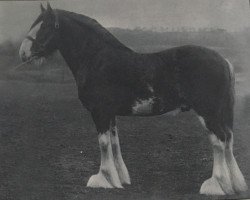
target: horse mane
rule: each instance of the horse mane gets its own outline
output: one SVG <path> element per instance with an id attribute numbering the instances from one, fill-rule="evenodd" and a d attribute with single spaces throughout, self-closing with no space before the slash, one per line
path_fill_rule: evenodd
<path id="1" fill-rule="evenodd" d="M 66 17 L 72 20 L 78 24 L 78 25 L 84 29 L 89 28 L 87 29 L 93 32 L 108 44 L 109 44 L 113 47 L 120 49 L 127 50 L 131 50 L 123 44 L 114 36 L 105 28 L 94 19 L 91 18 L 82 14 L 78 14 L 73 12 L 63 10 L 55 9 L 56 13 L 60 16 Z"/>

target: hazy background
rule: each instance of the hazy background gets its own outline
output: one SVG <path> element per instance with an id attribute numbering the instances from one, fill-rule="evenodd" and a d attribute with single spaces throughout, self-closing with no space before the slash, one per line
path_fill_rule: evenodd
<path id="1" fill-rule="evenodd" d="M 103 25 L 106 27 L 116 27 L 133 29 L 137 27 L 160 30 L 165 28 L 176 29 L 183 27 L 203 28 L 205 27 L 222 28 L 231 31 L 238 31 L 250 25 L 250 12 L 248 0 L 104 0 L 87 0 L 77 1 L 73 0 L 69 1 L 65 0 L 60 1 L 51 1 L 51 5 L 55 8 L 59 8 L 68 10 L 87 15 L 96 19 Z M 12 38 L 16 39 L 26 31 L 40 12 L 39 1 L 31 2 L 33 1 L 0 1 L 0 42 L 5 39 Z"/>
<path id="2" fill-rule="evenodd" d="M 248 70 L 248 52 L 250 45 L 250 9 L 248 0 L 159 0 L 94 0 L 74 1 L 59 0 L 57 1 L 51 1 L 51 7 L 68 10 L 86 15 L 96 19 L 102 25 L 107 28 L 123 43 L 136 51 L 147 52 L 159 51 L 169 47 L 187 44 L 193 44 L 205 46 L 218 50 L 223 55 L 229 59 L 235 66 L 238 71 L 242 69 Z M 46 2 L 38 1 L 0 1 L 0 52 L 1 56 L 0 69 L 8 69 L 20 62 L 18 55 L 18 49 L 22 40 L 33 22 L 40 13 L 40 2 L 46 6 Z M 57 62 L 63 63 L 62 59 L 57 59 Z M 48 70 L 53 69 L 48 66 Z M 2 73 L 0 76 L 6 76 Z M 67 68 L 61 68 L 60 70 Z"/>

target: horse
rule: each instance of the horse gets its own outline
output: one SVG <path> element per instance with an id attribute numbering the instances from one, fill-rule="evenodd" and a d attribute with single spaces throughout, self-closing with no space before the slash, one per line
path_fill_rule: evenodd
<path id="1" fill-rule="evenodd" d="M 213 195 L 228 195 L 242 192 L 247 190 L 247 185 L 233 154 L 233 131 L 234 83 L 234 73 L 232 64 L 215 51 L 205 47 L 188 45 L 170 48 L 160 52 L 144 54 L 136 52 L 124 45 L 95 20 L 84 15 L 58 9 L 53 9 L 48 2 L 46 9 L 41 3 L 41 12 L 30 28 L 27 35 L 23 40 L 19 50 L 20 58 L 24 62 L 46 58 L 58 50 L 64 58 L 74 77 L 78 91 L 78 97 L 84 107 L 90 112 L 97 130 L 101 156 L 100 168 L 98 173 L 90 177 L 87 183 L 87 187 L 98 188 L 122 188 L 127 184 L 131 184 L 130 176 L 122 156 L 119 141 L 118 130 L 116 126 L 116 116 L 151 116 L 160 115 L 171 112 L 184 112 L 192 109 L 197 115 L 207 131 L 213 151 L 213 168 L 211 177 L 203 182 L 200 189 L 200 194 Z"/>

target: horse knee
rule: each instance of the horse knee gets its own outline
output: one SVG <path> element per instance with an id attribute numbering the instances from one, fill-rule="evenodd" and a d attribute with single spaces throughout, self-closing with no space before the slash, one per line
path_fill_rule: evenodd
<path id="1" fill-rule="evenodd" d="M 210 136 L 209 134 L 209 138 L 212 145 L 214 149 L 216 149 L 218 151 L 224 151 L 225 149 L 225 142 L 224 142 L 218 138 L 218 136 L 214 134 L 211 134 Z"/>
<path id="2" fill-rule="evenodd" d="M 108 151 L 108 149 L 110 145 L 110 135 L 109 130 L 108 132 L 102 133 L 101 133 L 98 135 L 99 145 L 102 153 L 107 153 Z"/>

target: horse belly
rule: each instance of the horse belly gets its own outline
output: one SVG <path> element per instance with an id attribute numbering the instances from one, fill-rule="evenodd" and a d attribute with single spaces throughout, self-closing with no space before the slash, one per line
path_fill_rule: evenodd
<path id="1" fill-rule="evenodd" d="M 132 105 L 132 114 L 135 115 L 148 115 L 153 114 L 154 111 L 153 107 L 154 103 L 154 99 L 152 98 L 148 98 L 150 99 L 143 100 L 139 100 L 135 101 L 134 105 Z"/>
<path id="2" fill-rule="evenodd" d="M 173 113 L 174 115 L 178 113 L 179 111 L 175 106 L 171 107 L 166 105 L 160 100 L 154 97 L 152 97 L 147 99 L 141 100 L 139 99 L 135 101 L 131 108 L 132 114 L 132 115 L 139 116 L 147 116 L 160 115 L 166 113 Z"/>

